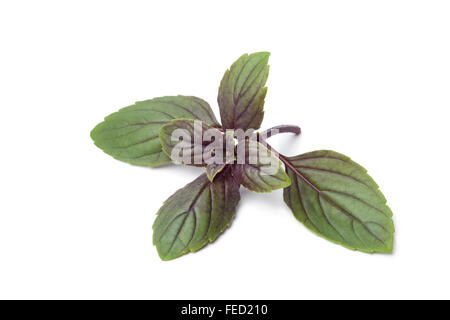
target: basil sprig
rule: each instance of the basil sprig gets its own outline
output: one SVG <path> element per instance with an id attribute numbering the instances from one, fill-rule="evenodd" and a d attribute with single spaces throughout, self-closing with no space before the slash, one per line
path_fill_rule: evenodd
<path id="1" fill-rule="evenodd" d="M 260 128 L 264 115 L 264 101 L 267 91 L 266 83 L 269 71 L 269 52 L 260 52 L 241 56 L 225 73 L 220 84 L 218 98 L 221 122 L 218 122 L 209 104 L 200 98 L 189 96 L 178 96 L 164 97 L 138 102 L 108 116 L 91 131 L 91 136 L 97 146 L 106 153 L 121 161 L 143 166 L 156 167 L 172 162 L 203 167 L 206 172 L 167 199 L 158 212 L 153 227 L 153 242 L 162 260 L 170 260 L 187 253 L 196 251 L 213 241 L 232 223 L 240 197 L 240 185 L 254 192 L 267 192 L 284 188 L 284 200 L 297 219 L 313 232 L 333 242 L 348 248 L 368 252 L 392 252 L 394 227 L 391 212 L 378 186 L 364 168 L 343 155 L 333 151 L 322 150 L 290 157 L 279 154 L 265 140 L 274 134 L 288 132 L 299 134 L 301 129 L 296 126 L 278 126 L 260 133 L 255 132 Z M 194 138 L 183 143 L 183 149 L 178 149 L 177 131 Z M 188 157 L 174 159 L 181 151 L 188 151 Z M 251 133 L 243 136 L 238 134 L 239 130 Z M 239 150 L 245 155 L 239 158 Z"/>

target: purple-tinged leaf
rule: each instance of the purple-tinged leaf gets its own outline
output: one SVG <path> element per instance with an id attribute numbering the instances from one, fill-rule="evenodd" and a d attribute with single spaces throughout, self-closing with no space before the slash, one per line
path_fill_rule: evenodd
<path id="1" fill-rule="evenodd" d="M 239 143 L 237 147 L 238 151 L 237 162 L 234 167 L 234 174 L 238 182 L 248 189 L 255 192 L 270 192 L 277 189 L 284 188 L 290 185 L 290 180 L 289 178 L 283 169 L 282 163 L 275 153 L 257 141 L 248 141 Z M 244 145 L 245 149 L 245 160 L 240 158 L 240 147 Z"/>
<path id="2" fill-rule="evenodd" d="M 218 101 L 223 129 L 258 129 L 262 122 L 264 113 L 263 109 L 265 96 L 267 91 L 266 83 L 269 71 L 268 61 L 270 53 L 266 52 L 258 52 L 260 53 L 245 54 L 238 59 L 225 73 L 223 77 L 219 88 Z"/>
<path id="3" fill-rule="evenodd" d="M 91 132 L 91 137 L 94 141 L 96 145 L 106 153 L 119 160 L 133 164 L 154 167 L 169 163 L 171 160 L 162 150 L 158 135 L 161 127 L 167 123 L 174 119 L 181 118 L 200 120 L 213 127 L 220 127 L 208 103 L 201 99 L 189 96 L 168 96 L 137 102 L 133 105 L 122 109 L 106 117 L 104 121 L 97 125 Z"/>
<path id="4" fill-rule="evenodd" d="M 281 157 L 286 166 L 287 172 L 292 182 L 291 186 L 284 189 L 284 199 L 298 220 L 315 233 L 329 240 L 351 249 L 355 249 L 366 252 L 392 252 L 394 227 L 390 208 L 386 204 L 386 200 L 376 184 L 364 168 L 343 155 L 332 151 L 316 151 L 293 157 Z"/>
<path id="5" fill-rule="evenodd" d="M 235 182 L 230 170 L 224 169 L 212 182 L 203 174 L 170 197 L 159 210 L 153 228 L 153 241 L 162 260 L 170 260 L 187 253 L 196 251 L 213 241 L 230 225 L 235 215 L 237 205 L 240 199 L 239 190 L 239 184 Z"/>
<path id="6" fill-rule="evenodd" d="M 213 181 L 215 176 L 225 168 L 227 164 L 223 163 L 221 164 L 217 164 L 213 163 L 206 166 L 206 174 L 209 180 L 212 181 Z"/>
<path id="7" fill-rule="evenodd" d="M 197 120 L 181 119 L 176 119 L 164 125 L 161 129 L 159 135 L 163 150 L 175 163 L 179 164 L 199 166 L 205 166 L 209 164 L 224 164 L 229 163 L 233 160 L 232 156 L 234 147 L 234 141 L 217 129 L 210 126 L 203 122 Z M 227 148 L 230 151 L 227 153 Z M 232 158 L 227 160 L 230 156 Z"/>

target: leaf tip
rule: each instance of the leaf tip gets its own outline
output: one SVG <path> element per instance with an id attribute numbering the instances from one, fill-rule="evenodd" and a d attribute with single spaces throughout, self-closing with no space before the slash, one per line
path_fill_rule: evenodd
<path id="1" fill-rule="evenodd" d="M 258 56 L 266 58 L 269 58 L 271 54 L 270 52 L 266 51 L 259 51 L 261 52 L 256 52 L 249 55 L 252 56 Z"/>

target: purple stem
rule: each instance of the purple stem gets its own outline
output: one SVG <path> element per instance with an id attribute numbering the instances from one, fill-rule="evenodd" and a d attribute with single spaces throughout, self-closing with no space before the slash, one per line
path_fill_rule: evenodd
<path id="1" fill-rule="evenodd" d="M 285 156 L 280 153 L 271 146 L 269 145 L 265 139 L 269 138 L 274 135 L 280 133 L 293 133 L 297 135 L 301 134 L 301 128 L 297 126 L 293 125 L 280 125 L 271 128 L 259 134 L 258 138 L 259 138 L 260 142 L 264 144 L 268 149 L 272 150 L 277 154 L 279 158 L 285 165 L 289 167 L 295 171 L 297 171 L 289 162 L 285 157 Z M 278 132 L 274 134 L 271 130 L 278 130 Z"/>
<path id="2" fill-rule="evenodd" d="M 293 133 L 297 135 L 301 134 L 301 128 L 297 126 L 293 125 L 279 125 L 266 130 L 259 134 L 260 137 L 264 137 L 263 140 L 267 139 L 276 134 L 281 133 Z M 276 130 L 276 131 L 279 131 L 275 133 L 272 132 Z"/>

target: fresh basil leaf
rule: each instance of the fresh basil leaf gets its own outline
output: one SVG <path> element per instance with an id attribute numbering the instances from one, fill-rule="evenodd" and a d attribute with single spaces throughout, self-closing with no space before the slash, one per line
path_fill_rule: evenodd
<path id="1" fill-rule="evenodd" d="M 159 135 L 163 150 L 175 163 L 188 165 L 201 166 L 205 166 L 214 160 L 216 150 L 221 149 L 223 155 L 224 147 L 224 136 L 219 130 L 208 125 L 204 122 L 198 120 L 180 119 L 176 119 L 162 126 Z M 221 156 L 218 162 L 223 163 L 223 157 Z"/>
<path id="2" fill-rule="evenodd" d="M 91 132 L 91 137 L 94 141 L 96 145 L 106 153 L 119 160 L 133 164 L 154 167 L 169 163 L 171 160 L 162 150 L 158 135 L 161 127 L 172 120 L 179 118 L 195 119 L 200 120 L 214 127 L 220 127 L 208 103 L 199 98 L 188 96 L 171 96 L 157 98 L 145 101 L 137 102 L 133 105 L 122 109 L 106 117 L 104 121 L 97 125 Z"/>
<path id="3" fill-rule="evenodd" d="M 282 167 L 282 163 L 275 153 L 268 149 L 260 143 L 255 141 L 240 142 L 237 147 L 238 163 L 235 165 L 234 172 L 237 181 L 249 190 L 257 192 L 270 192 L 274 190 L 287 187 L 291 183 L 289 178 Z M 240 147 L 245 143 L 245 163 L 239 163 L 240 162 L 244 162 L 244 160 L 240 161 Z"/>
<path id="4" fill-rule="evenodd" d="M 331 151 L 317 151 L 293 157 L 285 158 L 287 171 L 293 184 L 284 190 L 284 199 L 298 220 L 315 233 L 331 241 L 342 245 L 348 248 L 368 252 L 392 252 L 394 227 L 390 208 L 386 204 L 386 200 L 376 184 L 364 168 L 352 161 L 344 155 Z"/>
<path id="5" fill-rule="evenodd" d="M 246 130 L 250 128 L 255 129 L 259 128 L 263 119 L 264 112 L 263 110 L 267 87 L 265 87 L 269 71 L 268 61 L 270 53 L 266 52 L 258 52 L 260 53 L 245 54 L 238 59 L 224 75 L 219 88 L 218 101 L 223 129 L 241 129 Z"/>
<path id="6" fill-rule="evenodd" d="M 220 172 L 229 164 L 234 164 L 235 160 L 235 148 L 234 135 L 234 131 L 228 131 L 223 135 L 224 140 L 224 144 L 222 150 L 222 158 L 216 155 L 215 162 L 211 163 L 206 166 L 206 173 L 209 180 L 213 181 L 214 177 Z M 220 159 L 222 161 L 216 161 Z"/>
<path id="7" fill-rule="evenodd" d="M 224 169 L 226 165 L 225 163 L 221 164 L 217 164 L 213 163 L 206 166 L 206 174 L 209 180 L 212 181 L 213 181 L 215 176 Z"/>
<path id="8" fill-rule="evenodd" d="M 234 180 L 229 170 L 225 170 L 211 182 L 204 173 L 203 174 L 170 197 L 159 210 L 154 225 L 153 241 L 162 260 L 171 260 L 189 252 L 197 251 L 210 242 L 214 241 L 231 223 L 235 215 L 237 205 L 240 199 L 239 186 Z"/>

